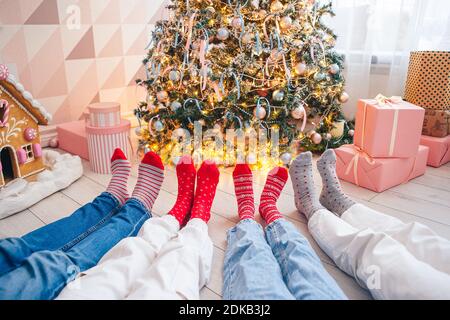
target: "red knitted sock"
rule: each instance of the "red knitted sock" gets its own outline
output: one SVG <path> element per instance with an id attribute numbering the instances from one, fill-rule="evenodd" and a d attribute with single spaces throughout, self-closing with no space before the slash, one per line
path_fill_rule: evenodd
<path id="1" fill-rule="evenodd" d="M 121 149 L 116 149 L 112 157 L 111 162 L 111 171 L 113 176 L 108 186 L 106 191 L 114 196 L 120 203 L 120 204 L 124 204 L 129 197 L 127 186 L 128 179 L 130 175 L 131 171 L 131 165 L 127 158 Z"/>
<path id="2" fill-rule="evenodd" d="M 132 195 L 132 197 L 141 201 L 146 207 L 150 212 L 158 195 L 162 184 L 164 179 L 164 166 L 162 163 L 161 159 L 155 152 L 150 152 L 146 154 L 139 167 L 138 176 L 138 180 L 136 186 Z"/>
<path id="3" fill-rule="evenodd" d="M 288 177 L 288 170 L 282 167 L 277 167 L 272 170 L 269 174 L 267 179 L 266 184 L 261 196 L 260 206 L 259 210 L 261 215 L 268 225 L 279 219 L 283 217 L 281 213 L 278 210 L 276 204 L 285 185 L 287 181 Z"/>
<path id="4" fill-rule="evenodd" d="M 181 159 L 176 168 L 177 173 L 178 185 L 178 194 L 176 203 L 172 209 L 168 214 L 175 217 L 179 222 L 181 226 L 185 224 L 187 216 L 191 209 L 194 197 L 195 188 L 195 184 L 196 170 L 191 157 L 190 156 L 186 156 Z"/>
<path id="5" fill-rule="evenodd" d="M 238 210 L 239 216 L 241 221 L 247 219 L 254 219 L 255 211 L 254 201 L 253 184 L 253 177 L 252 172 L 250 168 L 247 164 L 238 164 L 235 169 L 233 173 L 235 192 L 238 204 Z"/>
<path id="6" fill-rule="evenodd" d="M 217 187 L 219 180 L 220 173 L 215 163 L 209 161 L 205 161 L 202 165 L 197 174 L 197 183 L 196 192 L 195 196 L 194 203 L 191 213 L 191 219 L 198 218 L 203 220 L 207 223 L 209 222 L 211 214 L 211 208 L 214 200 Z"/>

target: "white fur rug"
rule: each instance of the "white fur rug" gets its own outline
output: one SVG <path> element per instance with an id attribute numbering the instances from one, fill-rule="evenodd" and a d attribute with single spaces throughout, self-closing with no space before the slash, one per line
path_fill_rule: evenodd
<path id="1" fill-rule="evenodd" d="M 28 182 L 23 179 L 17 179 L 0 190 L 0 220 L 20 212 L 28 208 L 49 196 L 69 186 L 77 180 L 83 175 L 83 171 L 81 159 L 77 156 L 66 154 L 62 155 L 55 151 L 51 150 L 43 150 L 43 156 L 44 162 L 49 169 L 37 175 L 37 182 Z"/>

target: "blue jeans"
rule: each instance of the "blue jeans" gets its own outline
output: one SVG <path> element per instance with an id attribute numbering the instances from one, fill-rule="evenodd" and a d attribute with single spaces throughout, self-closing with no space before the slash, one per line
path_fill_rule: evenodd
<path id="1" fill-rule="evenodd" d="M 34 249 L 41 249 L 33 252 L 27 257 L 22 257 L 22 263 L 14 269 L 0 276 L 0 300 L 16 299 L 37 300 L 46 300 L 55 298 L 68 283 L 73 280 L 78 274 L 95 266 L 108 251 L 124 238 L 136 235 L 146 220 L 152 217 L 142 203 L 134 199 L 129 200 L 125 205 L 120 208 L 114 198 L 107 194 L 103 194 L 92 203 L 75 212 L 75 216 L 56 222 L 57 227 L 50 225 L 48 231 L 55 232 L 46 239 L 46 235 L 39 230 L 31 237 L 26 236 L 28 241 L 19 242 L 18 250 L 25 254 Z M 90 219 L 89 214 L 97 216 L 100 220 L 91 220 L 92 224 L 87 224 L 83 219 Z M 105 201 L 105 207 L 99 204 L 109 196 L 116 207 L 112 208 L 111 202 Z M 13 256 L 17 265 L 20 258 L 18 254 L 12 253 L 6 257 Z M 57 239 L 59 234 L 62 239 Z M 55 239 L 55 244 L 50 240 Z M 4 260 L 8 262 L 13 259 Z"/>
<path id="2" fill-rule="evenodd" d="M 224 299 L 229 300 L 340 300 L 348 299 L 333 279 L 324 268 L 319 258 L 315 253 L 306 238 L 300 234 L 292 224 L 282 218 L 267 227 L 265 233 L 261 226 L 253 220 L 244 220 L 228 232 L 228 246 L 224 266 L 224 287 L 223 291 Z"/>

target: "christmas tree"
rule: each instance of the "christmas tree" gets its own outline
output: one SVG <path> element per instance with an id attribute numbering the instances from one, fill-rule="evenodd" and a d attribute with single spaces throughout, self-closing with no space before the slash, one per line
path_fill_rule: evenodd
<path id="1" fill-rule="evenodd" d="M 351 142 L 353 131 L 345 121 L 340 106 L 350 98 L 344 89 L 345 80 L 342 75 L 343 57 L 334 50 L 336 35 L 322 23 L 324 15 L 334 15 L 331 3 L 323 4 L 313 0 L 173 0 L 169 6 L 170 16 L 168 20 L 158 22 L 153 32 L 149 52 L 144 62 L 147 73 L 147 80 L 138 80 L 138 84 L 146 87 L 148 93 L 147 100 L 141 103 L 135 111 L 137 118 L 147 126 L 137 130 L 141 147 L 157 151 L 167 160 L 174 151 L 176 141 L 172 139 L 172 134 L 181 128 L 193 133 L 196 122 L 208 129 L 215 128 L 218 137 L 228 129 L 265 131 L 269 139 L 276 132 L 279 137 L 279 151 L 281 162 L 288 164 L 293 155 L 304 150 L 319 152 Z M 272 148 L 273 141 L 257 147 L 260 151 Z M 247 154 L 253 163 L 255 155 Z"/>

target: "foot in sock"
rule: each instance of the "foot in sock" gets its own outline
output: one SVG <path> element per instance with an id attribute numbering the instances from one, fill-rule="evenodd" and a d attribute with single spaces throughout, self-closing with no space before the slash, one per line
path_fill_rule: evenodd
<path id="1" fill-rule="evenodd" d="M 327 150 L 318 161 L 317 166 L 323 181 L 323 187 L 320 199 L 321 204 L 329 210 L 339 216 L 340 216 L 351 207 L 356 204 L 354 201 L 343 192 L 339 179 L 336 172 L 336 155 L 334 150 Z"/>
<path id="2" fill-rule="evenodd" d="M 209 161 L 205 161 L 197 173 L 197 183 L 196 192 L 194 200 L 194 204 L 191 213 L 191 219 L 197 218 L 202 220 L 208 223 L 210 219 L 211 213 L 211 208 L 215 197 L 216 191 L 218 185 L 220 173 L 215 163 Z"/>
<path id="3" fill-rule="evenodd" d="M 252 172 L 250 168 L 247 164 L 238 164 L 235 169 L 233 173 L 234 184 L 235 188 L 235 192 L 238 204 L 238 211 L 241 222 L 246 219 L 254 219 L 255 211 L 254 199 L 253 186 L 253 177 Z"/>
<path id="4" fill-rule="evenodd" d="M 121 205 L 123 205 L 129 197 L 127 186 L 128 181 L 131 171 L 131 165 L 127 158 L 121 149 L 116 149 L 112 157 L 111 162 L 111 171 L 113 176 L 110 182 L 106 191 L 114 196 L 118 200 Z"/>
<path id="5" fill-rule="evenodd" d="M 283 217 L 277 208 L 276 204 L 287 181 L 288 177 L 288 170 L 282 167 L 277 167 L 272 170 L 268 175 L 267 181 L 262 193 L 261 198 L 260 204 L 259 211 L 262 217 L 266 222 L 267 226 L 279 219 Z"/>
<path id="6" fill-rule="evenodd" d="M 138 176 L 138 180 L 136 186 L 132 195 L 132 198 L 140 200 L 145 206 L 148 211 L 151 211 L 154 203 L 160 191 L 164 178 L 164 166 L 160 158 L 155 152 L 150 152 L 146 154 L 139 167 Z"/>
<path id="7" fill-rule="evenodd" d="M 320 203 L 318 195 L 316 191 L 313 175 L 312 160 L 312 152 L 307 152 L 299 155 L 295 161 L 291 164 L 290 173 L 295 194 L 295 201 L 297 209 L 306 216 L 308 220 L 319 210 L 324 209 Z"/>
<path id="8" fill-rule="evenodd" d="M 176 203 L 172 209 L 168 214 L 175 217 L 182 227 L 187 221 L 186 219 L 191 209 L 194 200 L 195 184 L 196 170 L 191 157 L 190 156 L 186 156 L 181 159 L 176 168 L 178 183 L 178 194 Z"/>

